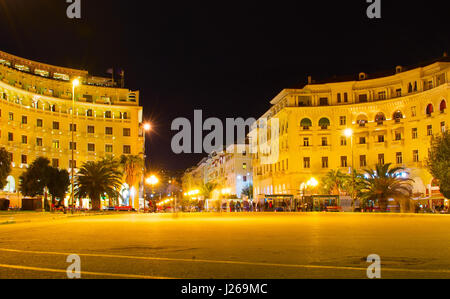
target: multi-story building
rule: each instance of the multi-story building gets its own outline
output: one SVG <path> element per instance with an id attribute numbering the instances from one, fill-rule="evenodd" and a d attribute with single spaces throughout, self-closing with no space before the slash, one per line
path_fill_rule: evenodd
<path id="1" fill-rule="evenodd" d="M 11 198 L 13 207 L 21 205 L 17 199 L 20 174 L 38 157 L 47 157 L 55 167 L 71 170 L 72 166 L 76 169 L 87 161 L 94 161 L 107 156 L 119 157 L 123 154 L 144 155 L 144 140 L 142 124 L 142 108 L 139 104 L 139 92 L 121 88 L 111 79 L 91 76 L 85 71 L 49 65 L 37 62 L 0 52 L 0 146 L 5 148 L 10 153 L 13 167 L 12 173 L 8 179 L 8 184 L 0 196 Z M 72 112 L 72 82 L 75 78 L 81 82 L 75 89 L 75 108 Z M 74 148 L 74 161 L 70 156 Z M 74 143 L 72 143 L 72 130 L 74 134 Z M 72 127 L 72 114 L 74 118 L 74 124 Z"/>
<path id="2" fill-rule="evenodd" d="M 211 153 L 208 157 L 201 160 L 196 167 L 187 170 L 184 177 L 185 184 L 185 188 L 198 188 L 200 184 L 205 184 L 210 182 L 214 183 L 218 186 L 212 195 L 213 199 L 218 199 L 223 195 L 234 195 L 238 198 L 242 198 L 242 190 L 252 185 L 253 181 L 252 159 L 249 150 L 249 145 L 243 144 L 238 145 L 234 144 L 221 151 Z"/>
<path id="3" fill-rule="evenodd" d="M 250 133 L 252 147 L 255 151 L 253 162 L 254 178 L 254 194 L 263 197 L 267 195 L 289 195 L 298 196 L 302 185 L 313 178 L 319 181 L 321 177 L 331 170 L 339 169 L 345 172 L 350 172 L 352 166 L 358 170 L 373 167 L 378 163 L 391 163 L 396 166 L 404 166 L 414 182 L 414 192 L 417 197 L 427 198 L 439 193 L 433 178 L 425 167 L 432 136 L 446 130 L 450 121 L 450 115 L 447 109 L 450 93 L 450 60 L 445 57 L 433 63 L 408 70 L 399 67 L 389 75 L 370 77 L 362 72 L 355 80 L 339 82 L 313 83 L 310 77 L 307 85 L 297 88 L 284 90 L 271 101 L 272 106 L 257 123 L 261 128 L 261 122 L 267 123 L 268 130 L 255 129 Z M 276 132 L 270 126 L 278 126 Z"/>

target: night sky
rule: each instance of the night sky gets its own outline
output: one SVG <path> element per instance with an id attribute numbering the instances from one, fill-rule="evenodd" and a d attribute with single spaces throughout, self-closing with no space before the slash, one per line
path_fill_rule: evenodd
<path id="1" fill-rule="evenodd" d="M 66 0 L 0 0 L 0 49 L 19 56 L 56 65 L 85 69 L 94 75 L 107 76 L 106 70 L 112 67 L 125 69 L 127 88 L 141 90 L 141 101 L 146 119 L 152 121 L 155 127 L 147 147 L 154 166 L 172 170 L 188 168 L 198 162 L 203 155 L 176 155 L 171 152 L 170 141 L 175 132 L 170 131 L 171 121 L 178 117 L 192 118 L 194 109 L 202 109 L 205 117 L 259 118 L 270 106 L 269 101 L 283 89 L 305 83 L 308 75 L 316 79 L 367 72 L 368 73 L 393 69 L 397 65 L 409 66 L 442 56 L 443 52 L 450 50 L 449 19 L 445 1 L 416 1 L 382 0 L 382 19 L 372 21 L 366 17 L 366 0 L 302 1 L 289 2 L 277 1 L 198 1 L 82 0 L 82 20 L 68 19 L 66 15 Z"/>

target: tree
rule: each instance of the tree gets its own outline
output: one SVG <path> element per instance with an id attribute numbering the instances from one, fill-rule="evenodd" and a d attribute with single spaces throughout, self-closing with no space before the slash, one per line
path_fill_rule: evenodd
<path id="1" fill-rule="evenodd" d="M 370 200 L 378 202 L 381 212 L 386 212 L 389 199 L 394 199 L 400 202 L 401 207 L 403 207 L 406 201 L 409 201 L 412 195 L 412 184 L 413 180 L 408 178 L 403 178 L 401 174 L 405 173 L 405 169 L 401 167 L 390 168 L 392 164 L 383 164 L 385 165 L 378 164 L 374 170 L 370 169 L 365 170 L 366 174 L 362 180 L 358 183 L 357 187 L 359 198 L 366 202 Z"/>
<path id="2" fill-rule="evenodd" d="M 7 183 L 7 179 L 11 171 L 11 162 L 9 153 L 3 148 L 0 148 L 0 190 L 3 190 Z"/>
<path id="3" fill-rule="evenodd" d="M 76 177 L 75 186 L 75 196 L 81 198 L 90 197 L 92 204 L 92 210 L 97 211 L 101 209 L 101 198 L 104 194 L 111 198 L 116 198 L 119 196 L 119 192 L 122 182 L 121 183 L 122 173 L 117 169 L 112 168 L 110 164 L 103 161 L 94 162 L 90 161 L 83 164 Z"/>
<path id="4" fill-rule="evenodd" d="M 433 137 L 431 145 L 430 153 L 429 158 L 427 161 L 428 168 L 433 177 L 439 181 L 441 193 L 447 198 L 450 199 L 450 158 L 450 133 L 447 129 L 442 135 Z"/>
<path id="5" fill-rule="evenodd" d="M 47 186 L 50 179 L 50 161 L 46 158 L 40 157 L 35 160 L 25 172 L 19 177 L 20 183 L 20 190 L 23 195 L 26 196 L 32 197 L 46 195 L 45 190 Z"/>
<path id="6" fill-rule="evenodd" d="M 134 187 L 134 192 L 131 192 L 132 200 L 133 204 L 134 204 L 136 192 L 139 188 L 139 183 L 142 177 L 144 169 L 144 161 L 142 157 L 138 155 L 122 155 L 120 159 L 120 163 L 124 171 L 124 180 L 130 188 L 130 192 Z"/>
<path id="7" fill-rule="evenodd" d="M 253 185 L 251 184 L 249 185 L 243 189 L 241 193 L 246 196 L 249 198 L 247 199 L 253 199 Z"/>
<path id="8" fill-rule="evenodd" d="M 324 192 L 324 193 L 334 195 L 339 195 L 343 192 L 349 181 L 351 182 L 352 178 L 348 175 L 344 173 L 343 173 L 339 170 L 330 170 L 322 179 L 322 188 Z"/>
<path id="9" fill-rule="evenodd" d="M 69 174 L 67 170 L 60 170 L 56 168 L 51 167 L 49 171 L 50 179 L 47 186 L 49 192 L 52 197 L 52 204 L 55 205 L 57 198 L 61 200 L 65 198 L 66 194 L 71 183 Z"/>
<path id="10" fill-rule="evenodd" d="M 205 199 L 210 199 L 211 197 L 211 195 L 214 190 L 218 186 L 217 184 L 212 182 L 208 182 L 208 183 L 202 185 L 200 191 L 201 195 L 203 195 Z"/>

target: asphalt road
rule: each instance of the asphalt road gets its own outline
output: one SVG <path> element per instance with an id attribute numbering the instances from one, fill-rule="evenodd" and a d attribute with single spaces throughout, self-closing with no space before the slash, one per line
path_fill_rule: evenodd
<path id="1" fill-rule="evenodd" d="M 82 278 L 232 278 L 236 279 L 333 278 L 367 278 L 366 270 L 369 265 L 366 260 L 369 254 L 380 255 L 382 278 L 450 278 L 450 217 L 446 215 L 350 214 L 313 213 L 309 214 L 239 214 L 224 213 L 220 214 L 128 214 L 64 218 L 0 225 L 0 279 L 11 278 L 67 278 L 66 270 L 69 265 L 66 260 L 70 254 L 80 255 Z"/>

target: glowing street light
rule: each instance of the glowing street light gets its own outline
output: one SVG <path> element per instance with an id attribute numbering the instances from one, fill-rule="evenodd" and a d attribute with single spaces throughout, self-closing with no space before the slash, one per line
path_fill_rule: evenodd
<path id="1" fill-rule="evenodd" d="M 152 186 L 152 187 L 157 184 L 159 183 L 159 179 L 154 175 L 152 175 L 146 179 L 146 182 L 147 184 Z"/>
<path id="2" fill-rule="evenodd" d="M 147 123 L 143 124 L 143 127 L 144 131 L 149 132 L 152 128 L 151 124 L 150 123 Z"/>
<path id="3" fill-rule="evenodd" d="M 344 135 L 349 138 L 353 136 L 353 130 L 349 128 L 345 130 L 344 131 Z"/>
<path id="4" fill-rule="evenodd" d="M 313 187 L 314 188 L 318 186 L 319 184 L 319 183 L 315 178 L 311 178 L 307 183 L 307 186 Z"/>

